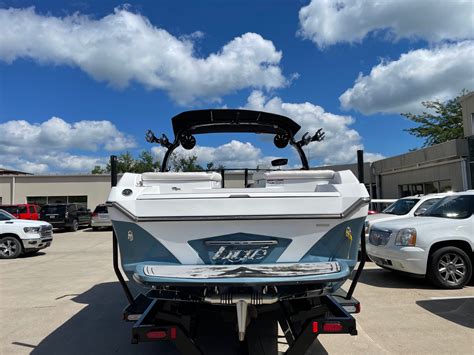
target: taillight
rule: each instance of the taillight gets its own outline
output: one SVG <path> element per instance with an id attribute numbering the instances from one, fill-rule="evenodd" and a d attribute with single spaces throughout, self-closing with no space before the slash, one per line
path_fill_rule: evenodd
<path id="1" fill-rule="evenodd" d="M 146 333 L 147 338 L 152 339 L 163 339 L 167 337 L 167 332 L 165 331 L 150 331 Z"/>
<path id="2" fill-rule="evenodd" d="M 162 340 L 169 339 L 175 340 L 177 336 L 177 331 L 176 327 L 171 327 L 167 329 L 157 330 L 153 330 L 146 333 L 146 337 L 150 339 L 155 339 L 157 340 L 164 339 Z"/>
<path id="3" fill-rule="evenodd" d="M 169 332 L 170 334 L 170 338 L 172 339 L 176 339 L 177 335 L 177 331 L 176 327 L 171 327 Z"/>
<path id="4" fill-rule="evenodd" d="M 95 211 L 93 214 L 92 212 L 92 217 L 96 217 L 98 215 Z"/>
<path id="5" fill-rule="evenodd" d="M 325 333 L 336 333 L 343 332 L 344 329 L 342 324 L 339 322 L 333 322 L 323 323 L 319 324 L 316 320 L 312 324 L 312 332 L 316 334 L 320 332 Z"/>
<path id="6" fill-rule="evenodd" d="M 341 323 L 337 322 L 332 322 L 330 323 L 324 323 L 323 326 L 323 330 L 324 332 L 333 333 L 341 332 L 343 329 L 343 327 Z"/>

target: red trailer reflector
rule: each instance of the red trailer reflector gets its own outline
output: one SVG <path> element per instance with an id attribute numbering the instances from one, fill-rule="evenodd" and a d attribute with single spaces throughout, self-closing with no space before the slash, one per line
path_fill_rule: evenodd
<path id="1" fill-rule="evenodd" d="M 319 331 L 319 326 L 318 322 L 313 322 L 312 327 L 313 334 L 314 333 L 318 333 Z"/>
<path id="2" fill-rule="evenodd" d="M 176 340 L 177 335 L 177 331 L 176 327 L 171 327 L 170 330 L 170 338 L 174 340 L 175 338 Z"/>
<path id="3" fill-rule="evenodd" d="M 150 331 L 146 333 L 147 338 L 152 339 L 162 339 L 167 338 L 167 333 L 166 331 L 154 330 L 155 331 Z"/>
<path id="4" fill-rule="evenodd" d="M 341 332 L 343 329 L 343 325 L 338 322 L 333 322 L 329 323 L 324 323 L 323 326 L 323 330 L 324 332 L 333 333 Z"/>
<path id="5" fill-rule="evenodd" d="M 354 313 L 360 313 L 361 309 L 361 305 L 362 304 L 358 303 L 356 305 L 356 312 Z"/>

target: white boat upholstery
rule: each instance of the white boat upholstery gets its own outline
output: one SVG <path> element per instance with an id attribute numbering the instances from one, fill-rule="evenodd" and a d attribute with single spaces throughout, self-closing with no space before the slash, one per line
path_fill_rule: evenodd
<path id="1" fill-rule="evenodd" d="M 336 175 L 334 171 L 328 170 L 297 170 L 293 171 L 274 171 L 265 173 L 266 187 L 271 188 L 280 186 L 284 187 L 285 191 L 315 191 L 318 189 L 318 185 L 327 184 L 331 182 Z"/>
<path id="2" fill-rule="evenodd" d="M 299 179 L 297 180 L 306 179 L 318 179 L 329 180 L 333 178 L 335 174 L 335 172 L 331 170 L 297 170 L 293 171 L 274 171 L 268 172 L 264 174 L 267 181 L 268 180 L 280 179 L 283 180 L 288 180 Z"/>
<path id="3" fill-rule="evenodd" d="M 158 187 L 162 193 L 173 192 L 190 192 L 194 189 L 216 189 L 221 187 L 222 178 L 220 174 L 213 172 L 149 172 L 147 173 L 143 173 L 141 177 L 143 186 L 153 186 Z"/>
<path id="4" fill-rule="evenodd" d="M 148 172 L 142 174 L 142 181 L 160 181 L 164 182 L 171 181 L 175 182 L 180 181 L 214 181 L 221 182 L 222 178 L 220 174 L 213 172 Z"/>

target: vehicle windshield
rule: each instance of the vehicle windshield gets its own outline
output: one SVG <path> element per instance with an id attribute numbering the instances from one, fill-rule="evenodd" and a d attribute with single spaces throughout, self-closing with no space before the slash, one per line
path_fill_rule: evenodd
<path id="1" fill-rule="evenodd" d="M 444 198 L 427 210 L 423 215 L 424 216 L 458 219 L 469 218 L 473 213 L 474 205 L 474 195 L 458 195 L 456 196 L 449 196 Z"/>
<path id="2" fill-rule="evenodd" d="M 404 215 L 410 212 L 410 211 L 416 204 L 419 200 L 420 199 L 399 199 L 384 210 L 382 212 L 387 214 L 400 215 Z"/>
<path id="3" fill-rule="evenodd" d="M 41 212 L 41 213 L 46 214 L 61 214 L 65 212 L 66 205 L 46 205 L 42 207 Z"/>
<path id="4" fill-rule="evenodd" d="M 93 213 L 108 213 L 108 211 L 107 206 L 103 205 L 98 205 L 95 209 Z"/>
<path id="5" fill-rule="evenodd" d="M 18 206 L 1 206 L 1 209 L 4 211 L 8 212 L 10 214 L 16 214 L 20 213 L 18 211 Z"/>
<path id="6" fill-rule="evenodd" d="M 6 211 L 2 209 L 0 209 L 0 221 L 2 221 L 16 219 L 15 217 Z"/>

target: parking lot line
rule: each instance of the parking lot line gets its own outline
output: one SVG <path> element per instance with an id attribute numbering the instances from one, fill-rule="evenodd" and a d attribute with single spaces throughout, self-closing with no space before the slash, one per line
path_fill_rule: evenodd
<path id="1" fill-rule="evenodd" d="M 442 300 L 447 299 L 445 300 L 459 299 L 463 299 L 474 298 L 474 294 L 473 296 L 465 296 L 449 297 L 430 297 L 431 300 Z"/>

